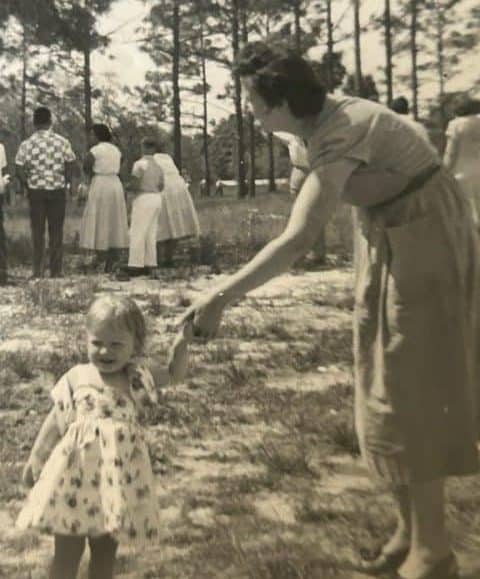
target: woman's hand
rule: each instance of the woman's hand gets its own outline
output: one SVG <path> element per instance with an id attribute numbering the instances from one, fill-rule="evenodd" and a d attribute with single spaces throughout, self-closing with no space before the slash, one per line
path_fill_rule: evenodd
<path id="1" fill-rule="evenodd" d="M 218 330 L 225 305 L 224 297 L 222 293 L 215 292 L 201 298 L 191 306 L 187 310 L 183 315 L 180 323 L 184 324 L 190 320 L 192 323 L 192 329 L 193 337 L 208 340 L 214 338 Z"/>

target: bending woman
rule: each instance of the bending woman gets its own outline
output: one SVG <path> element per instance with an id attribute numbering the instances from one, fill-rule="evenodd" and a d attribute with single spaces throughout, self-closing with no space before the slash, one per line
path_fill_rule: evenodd
<path id="1" fill-rule="evenodd" d="M 193 317 L 196 336 L 208 339 L 215 335 L 225 306 L 284 271 L 311 248 L 339 202 L 355 205 L 355 290 L 354 331 L 356 426 L 362 454 L 371 473 L 392 486 L 398 507 L 398 527 L 374 560 L 358 562 L 363 571 L 372 574 L 391 572 L 404 579 L 457 579 L 458 569 L 444 525 L 444 480 L 451 475 L 469 475 L 477 472 L 477 356 L 479 264 L 475 233 L 469 205 L 453 177 L 443 168 L 435 149 L 402 117 L 376 103 L 356 98 L 327 95 L 308 62 L 296 55 L 259 43 L 246 44 L 239 56 L 237 70 L 254 114 L 267 131 L 287 131 L 307 141 L 310 171 L 295 202 L 286 230 L 259 252 L 255 258 L 188 309 L 184 318 Z"/>

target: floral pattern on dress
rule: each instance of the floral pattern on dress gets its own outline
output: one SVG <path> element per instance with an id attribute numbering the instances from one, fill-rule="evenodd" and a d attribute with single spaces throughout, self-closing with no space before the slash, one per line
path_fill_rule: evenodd
<path id="1" fill-rule="evenodd" d="M 144 429 L 140 423 L 146 407 L 159 401 L 151 372 L 140 366 L 128 368 L 130 387 L 128 393 L 79 381 L 74 390 L 68 380 L 68 373 L 61 378 L 51 392 L 55 414 L 62 437 L 52 452 L 19 515 L 17 523 L 20 528 L 34 527 L 49 533 L 96 536 L 108 533 L 118 538 L 145 544 L 158 538 L 159 519 L 154 481 Z"/>

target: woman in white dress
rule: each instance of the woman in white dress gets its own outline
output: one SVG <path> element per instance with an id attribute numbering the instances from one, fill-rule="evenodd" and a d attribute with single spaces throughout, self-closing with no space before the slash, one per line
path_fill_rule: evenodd
<path id="1" fill-rule="evenodd" d="M 105 261 L 105 272 L 111 272 L 115 263 L 119 261 L 119 251 L 129 245 L 126 202 L 123 187 L 118 175 L 121 162 L 121 151 L 111 143 L 112 136 L 108 127 L 103 124 L 93 124 L 92 129 L 92 137 L 94 144 L 86 155 L 84 162 L 84 172 L 91 177 L 88 194 L 88 198 L 82 220 L 80 234 L 80 246 L 88 250 L 96 250 L 98 258 Z"/>
<path id="2" fill-rule="evenodd" d="M 157 235 L 158 249 L 158 255 L 163 250 L 164 257 L 163 266 L 171 266 L 174 248 L 178 240 L 190 237 L 199 237 L 200 231 L 198 216 L 185 180 L 179 172 L 171 156 L 162 152 L 155 154 L 154 159 L 164 172 L 164 187 L 162 193 L 162 208 L 159 215 Z"/>
<path id="3" fill-rule="evenodd" d="M 450 122 L 446 130 L 447 143 L 444 155 L 444 164 L 450 168 L 471 202 L 474 221 L 478 227 L 479 223 L 480 203 L 480 101 L 471 99 L 457 108 L 457 117 Z"/>
<path id="4" fill-rule="evenodd" d="M 135 162 L 132 168 L 131 179 L 131 186 L 136 195 L 132 204 L 130 227 L 130 237 L 128 267 L 118 272 L 117 279 L 127 281 L 131 275 L 141 275 L 150 273 L 151 269 L 157 267 L 157 230 L 159 215 L 163 205 L 162 194 L 164 183 L 163 171 L 153 158 L 156 151 L 156 139 L 146 136 L 142 141 L 142 157 Z"/>

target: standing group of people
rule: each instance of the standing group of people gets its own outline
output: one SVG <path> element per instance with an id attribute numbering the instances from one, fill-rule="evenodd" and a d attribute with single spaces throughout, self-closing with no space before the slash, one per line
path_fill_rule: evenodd
<path id="1" fill-rule="evenodd" d="M 107 273 L 117 268 L 117 280 L 128 280 L 131 275 L 142 275 L 157 267 L 160 253 L 163 253 L 163 265 L 171 266 L 175 246 L 178 240 L 199 235 L 200 231 L 198 217 L 186 182 L 179 172 L 172 158 L 164 152 L 158 152 L 159 146 L 155 138 L 147 137 L 142 140 L 142 157 L 134 163 L 131 174 L 131 184 L 134 194 L 130 224 L 127 219 L 127 206 L 123 187 L 119 177 L 121 162 L 121 151 L 113 144 L 111 131 L 105 124 L 93 124 L 92 129 L 93 145 L 84 159 L 83 168 L 88 180 L 86 185 L 87 199 L 80 232 L 80 247 L 96 251 L 98 259 L 104 261 L 104 269 Z M 128 266 L 119 269 L 119 251 L 129 247 Z"/>
<path id="2" fill-rule="evenodd" d="M 79 188 L 79 194 L 86 197 L 86 204 L 80 227 L 80 247 L 96 253 L 95 264 L 102 263 L 106 273 L 117 268 L 118 279 L 129 279 L 129 275 L 143 274 L 158 266 L 158 253 L 164 252 L 163 266 L 171 266 L 175 246 L 178 240 L 198 236 L 200 232 L 199 220 L 186 182 L 180 174 L 171 157 L 163 152 L 159 153 L 157 141 L 153 138 L 144 138 L 142 145 L 143 157 L 134 164 L 131 180 L 135 195 L 130 226 L 128 220 L 126 196 L 119 174 L 122 161 L 121 151 L 112 141 L 112 133 L 106 124 L 93 124 L 91 131 L 92 144 L 83 161 L 84 182 Z M 48 225 L 50 278 L 61 277 L 63 264 L 63 237 L 67 192 L 73 193 L 76 158 L 69 141 L 52 130 L 52 115 L 47 107 L 38 107 L 34 112 L 33 119 L 34 133 L 21 143 L 15 158 L 16 174 L 22 189 L 28 196 L 33 252 L 33 278 L 44 277 L 45 230 Z M 7 165 L 5 151 L 2 145 L 0 151 L 0 285 L 7 282 L 6 240 L 3 224 L 3 199 L 8 177 L 3 174 Z M 121 250 L 129 249 L 128 267 L 120 268 Z"/>

